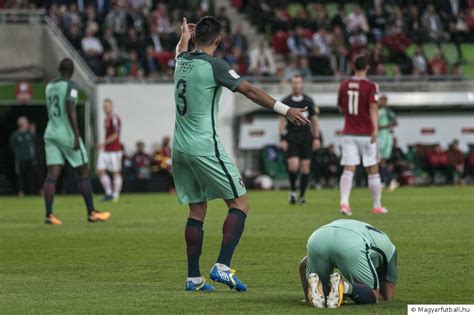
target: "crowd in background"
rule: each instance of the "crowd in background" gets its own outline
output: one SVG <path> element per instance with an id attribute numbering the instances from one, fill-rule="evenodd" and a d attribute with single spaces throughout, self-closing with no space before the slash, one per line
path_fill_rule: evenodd
<path id="1" fill-rule="evenodd" d="M 346 74 L 350 72 L 351 56 L 360 53 L 366 53 L 370 58 L 370 75 L 388 75 L 387 64 L 391 65 L 390 73 L 394 76 L 413 74 L 418 76 L 428 74 L 439 76 L 449 74 L 460 75 L 460 65 L 465 62 L 461 47 L 461 42 L 474 42 L 474 1 L 470 0 L 439 1 L 381 0 L 363 1 L 348 5 L 338 2 L 336 12 L 332 16 L 328 12 L 328 2 L 337 3 L 333 1 L 311 1 L 295 2 L 282 0 L 244 1 L 231 1 L 242 11 L 247 13 L 253 25 L 257 25 L 260 31 L 271 36 L 272 47 L 275 54 L 282 56 L 286 62 L 283 75 L 288 76 L 297 71 L 305 76 L 322 75 Z M 443 52 L 442 42 L 454 44 L 457 55 L 455 63 L 449 64 Z M 426 55 L 422 44 L 428 42 L 435 43 L 437 48 L 430 59 Z"/>
<path id="2" fill-rule="evenodd" d="M 243 1 L 235 0 L 231 3 L 249 16 L 250 22 L 266 35 L 266 39 L 249 48 L 249 40 L 243 32 L 242 24 L 232 25 L 225 8 L 215 8 L 213 0 L 185 0 L 169 1 L 147 0 L 93 0 L 5 1 L 0 1 L 0 6 L 33 8 L 43 7 L 57 26 L 61 28 L 72 45 L 81 55 L 96 75 L 108 79 L 117 77 L 138 78 L 170 78 L 173 72 L 175 47 L 179 39 L 180 26 L 183 16 L 187 16 L 189 22 L 195 22 L 202 16 L 215 14 L 223 26 L 220 46 L 215 54 L 230 63 L 240 75 L 277 76 L 286 79 L 299 72 L 306 78 L 323 75 L 342 75 L 350 73 L 351 56 L 363 52 L 370 56 L 370 74 L 398 76 L 409 74 L 420 76 L 428 74 L 436 76 L 450 75 L 461 76 L 461 66 L 465 61 L 461 47 L 461 42 L 474 42 L 474 0 L 433 1 L 413 0 L 373 0 L 345 5 L 335 1 L 306 1 L 294 2 L 282 0 Z M 457 57 L 450 64 L 443 51 L 442 43 L 451 43 L 455 48 Z M 437 46 L 435 53 L 426 54 L 423 43 L 434 42 Z M 329 14 L 329 6 L 338 8 Z"/>

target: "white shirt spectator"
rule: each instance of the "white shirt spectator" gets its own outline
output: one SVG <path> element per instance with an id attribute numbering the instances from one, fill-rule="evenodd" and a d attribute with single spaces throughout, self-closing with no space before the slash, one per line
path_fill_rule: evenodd
<path id="1" fill-rule="evenodd" d="M 88 54 L 91 52 L 96 55 L 98 55 L 102 54 L 104 49 L 102 44 L 98 38 L 93 36 L 87 36 L 89 37 L 84 37 L 81 42 L 82 50 Z"/>
<path id="2" fill-rule="evenodd" d="M 261 44 L 260 46 L 255 48 L 250 51 L 250 59 L 249 72 L 258 75 L 276 75 L 276 65 L 273 53 L 271 49 Z"/>
<path id="3" fill-rule="evenodd" d="M 347 17 L 347 30 L 352 33 L 358 31 L 356 30 L 360 29 L 364 32 L 368 32 L 369 28 L 368 23 L 366 17 L 362 12 L 358 13 L 354 12 L 351 12 Z"/>
<path id="4" fill-rule="evenodd" d="M 321 31 L 319 31 L 314 34 L 312 38 L 312 47 L 318 50 L 320 54 L 326 56 L 330 56 L 331 54 L 331 48 L 330 37 L 325 32 Z"/>

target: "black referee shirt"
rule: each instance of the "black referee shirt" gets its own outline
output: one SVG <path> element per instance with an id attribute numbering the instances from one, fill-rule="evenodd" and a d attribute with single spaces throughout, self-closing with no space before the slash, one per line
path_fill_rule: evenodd
<path id="1" fill-rule="evenodd" d="M 301 94 L 303 95 L 297 96 L 289 95 L 282 100 L 282 103 L 292 108 L 303 108 L 307 107 L 309 109 L 304 114 L 308 119 L 312 116 L 317 114 L 314 102 L 312 98 L 305 94 Z M 286 128 L 288 134 L 292 133 L 307 132 L 311 132 L 311 125 L 299 126 L 287 120 L 287 124 Z"/>

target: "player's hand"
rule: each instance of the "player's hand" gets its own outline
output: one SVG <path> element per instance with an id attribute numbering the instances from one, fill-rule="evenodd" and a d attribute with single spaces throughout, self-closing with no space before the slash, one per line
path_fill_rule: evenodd
<path id="1" fill-rule="evenodd" d="M 283 152 L 287 152 L 288 148 L 288 142 L 285 140 L 281 140 L 280 143 L 280 147 Z"/>
<path id="2" fill-rule="evenodd" d="M 370 142 L 373 143 L 371 144 L 376 143 L 378 135 L 378 133 L 379 132 L 375 131 L 371 134 L 371 137 Z"/>
<path id="3" fill-rule="evenodd" d="M 75 150 L 76 151 L 80 149 L 80 145 L 79 138 L 77 137 L 75 137 L 74 142 L 73 150 Z"/>
<path id="4" fill-rule="evenodd" d="M 303 113 L 307 111 L 307 107 L 303 108 L 290 108 L 285 115 L 288 120 L 293 123 L 299 126 L 302 126 L 311 124 L 311 122 Z"/>
<path id="5" fill-rule="evenodd" d="M 321 143 L 320 139 L 315 139 L 317 138 L 313 139 L 312 144 L 312 150 L 315 151 L 319 150 L 321 147 Z"/>
<path id="6" fill-rule="evenodd" d="M 184 16 L 183 18 L 183 22 L 181 28 L 181 34 L 182 38 L 186 41 L 189 41 L 191 38 L 195 30 L 195 24 L 191 23 L 187 24 L 187 20 Z"/>

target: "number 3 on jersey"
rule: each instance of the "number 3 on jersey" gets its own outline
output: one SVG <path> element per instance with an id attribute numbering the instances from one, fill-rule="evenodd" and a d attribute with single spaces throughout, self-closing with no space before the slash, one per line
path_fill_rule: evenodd
<path id="1" fill-rule="evenodd" d="M 348 113 L 351 115 L 358 115 L 359 99 L 359 91 L 355 90 L 348 90 Z"/>
<path id="2" fill-rule="evenodd" d="M 176 104 L 178 113 L 182 116 L 186 115 L 187 109 L 186 90 L 186 81 L 182 79 L 181 78 L 178 82 L 176 87 L 177 91 L 177 99 L 181 100 L 176 102 L 178 103 Z"/>

